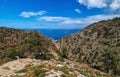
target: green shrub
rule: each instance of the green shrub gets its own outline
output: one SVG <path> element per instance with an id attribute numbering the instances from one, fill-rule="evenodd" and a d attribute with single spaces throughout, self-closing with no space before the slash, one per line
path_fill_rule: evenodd
<path id="1" fill-rule="evenodd" d="M 26 38 L 25 37 L 24 43 L 29 43 L 33 42 L 36 38 L 35 36 L 30 36 Z"/>
<path id="2" fill-rule="evenodd" d="M 67 58 L 67 49 L 65 48 L 64 47 L 61 53 L 60 51 L 60 56 L 64 58 Z"/>
<path id="3" fill-rule="evenodd" d="M 31 36 L 29 36 L 24 39 L 23 43 L 33 43 L 35 41 L 39 40 L 39 38 L 38 34 L 39 36 L 38 32 L 34 31 Z"/>
<path id="4" fill-rule="evenodd" d="M 45 70 L 41 70 L 38 68 L 36 68 L 34 69 L 32 74 L 36 77 L 44 77 L 45 75 L 46 70 L 45 72 Z"/>
<path id="5" fill-rule="evenodd" d="M 21 53 L 29 50 L 30 48 L 30 44 L 24 44 L 20 45 L 20 46 L 17 50 L 21 52 Z"/>
<path id="6" fill-rule="evenodd" d="M 58 61 L 64 62 L 64 58 L 60 56 L 57 58 L 57 62 Z"/>
<path id="7" fill-rule="evenodd" d="M 45 74 L 45 72 L 44 71 L 40 71 L 36 70 L 35 72 L 34 70 L 35 76 L 39 77 L 43 77 Z"/>
<path id="8" fill-rule="evenodd" d="M 6 58 L 13 58 L 14 59 L 16 55 L 17 57 L 19 54 L 16 50 L 12 48 L 8 48 L 5 54 Z"/>
<path id="9" fill-rule="evenodd" d="M 26 69 L 22 69 L 18 71 L 15 72 L 18 73 L 25 73 L 26 71 Z"/>
<path id="10" fill-rule="evenodd" d="M 60 70 L 64 72 L 66 72 L 68 68 L 66 65 L 60 68 Z"/>
<path id="11" fill-rule="evenodd" d="M 5 58 L 7 59 L 11 58 L 12 59 L 16 59 L 16 56 L 19 56 L 21 58 L 25 58 L 26 57 L 22 51 L 20 49 L 8 48 L 5 54 Z"/>
<path id="12" fill-rule="evenodd" d="M 104 55 L 104 61 L 103 59 L 105 69 L 109 72 L 111 73 L 120 75 L 120 52 L 118 51 L 111 51 L 108 50 L 104 53 L 103 57 Z"/>

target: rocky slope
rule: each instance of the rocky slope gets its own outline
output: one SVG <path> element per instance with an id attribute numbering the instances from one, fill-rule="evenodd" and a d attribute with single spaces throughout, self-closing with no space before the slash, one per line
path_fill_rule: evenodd
<path id="1" fill-rule="evenodd" d="M 35 31 L 31 31 L 19 30 L 10 28 L 0 27 L 0 64 L 4 62 L 5 62 L 16 59 L 16 57 L 19 58 L 19 57 L 22 58 L 30 57 L 31 58 L 43 59 L 47 60 L 45 59 L 50 59 L 55 57 L 58 55 L 54 52 L 58 49 L 57 48 L 55 44 L 52 40 L 47 38 L 41 34 Z"/>
<path id="2" fill-rule="evenodd" d="M 108 72 L 114 74 L 120 75 L 120 18 L 115 18 L 111 20 L 107 20 L 101 21 L 97 23 L 92 24 L 87 27 L 81 31 L 78 32 L 64 37 L 60 40 L 59 39 L 58 43 L 60 47 L 61 52 L 63 56 L 64 57 L 68 59 L 77 61 L 87 63 L 88 65 L 101 70 L 105 72 Z"/>
<path id="3" fill-rule="evenodd" d="M 41 60 L 35 59 L 25 58 L 23 59 L 15 60 L 2 65 L 1 67 L 0 65 L 0 77 L 113 77 L 109 75 L 94 69 L 89 67 L 89 66 L 85 64 L 81 64 L 77 62 L 66 60 L 65 61 L 65 62 L 58 61 L 51 59 L 53 60 Z"/>

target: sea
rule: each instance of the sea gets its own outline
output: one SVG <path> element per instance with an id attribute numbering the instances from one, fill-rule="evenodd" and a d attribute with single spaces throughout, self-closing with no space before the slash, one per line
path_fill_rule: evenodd
<path id="1" fill-rule="evenodd" d="M 36 30 L 44 35 L 49 38 L 51 38 L 55 40 L 59 40 L 60 38 L 70 34 L 75 33 L 81 30 L 79 29 L 34 29 L 35 30 Z M 31 29 L 30 28 L 30 30 L 31 30 Z M 32 29 L 32 30 L 33 30 L 33 29 Z"/>

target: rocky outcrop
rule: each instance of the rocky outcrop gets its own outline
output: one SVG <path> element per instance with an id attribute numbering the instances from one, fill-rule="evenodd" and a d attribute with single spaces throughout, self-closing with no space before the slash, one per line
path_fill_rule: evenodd
<path id="1" fill-rule="evenodd" d="M 120 18 L 115 18 L 111 20 L 106 20 L 95 23 L 90 25 L 84 29 L 78 32 L 64 37 L 60 40 L 57 42 L 59 43 L 61 52 L 65 54 L 63 55 L 65 56 L 66 54 L 66 58 L 77 61 L 87 63 L 88 65 L 101 70 L 107 72 L 115 74 L 119 74 L 120 76 Z M 65 53 L 63 52 L 67 52 Z"/>

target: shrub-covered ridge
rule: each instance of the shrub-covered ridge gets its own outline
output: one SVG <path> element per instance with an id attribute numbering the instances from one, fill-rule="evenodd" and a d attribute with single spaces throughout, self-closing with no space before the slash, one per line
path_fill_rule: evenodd
<path id="1" fill-rule="evenodd" d="M 60 46 L 61 52 L 64 50 L 66 50 L 66 54 L 68 59 L 77 61 L 86 63 L 90 66 L 94 67 L 94 68 L 102 70 L 102 71 L 120 75 L 120 18 L 115 18 L 111 20 L 106 20 L 95 23 L 92 24 L 87 27 L 81 31 L 78 32 L 64 37 L 60 40 L 58 42 Z"/>
<path id="2" fill-rule="evenodd" d="M 29 58 L 43 59 L 48 60 L 55 57 L 56 56 L 54 51 L 57 50 L 55 43 L 53 43 L 52 39 L 49 39 L 44 36 L 36 31 L 30 31 L 20 30 L 9 28 L 1 27 L 0 30 L 0 40 L 1 38 L 0 43 L 0 63 L 6 62 L 12 60 L 16 59 L 16 57 L 24 58 L 31 57 Z"/>

